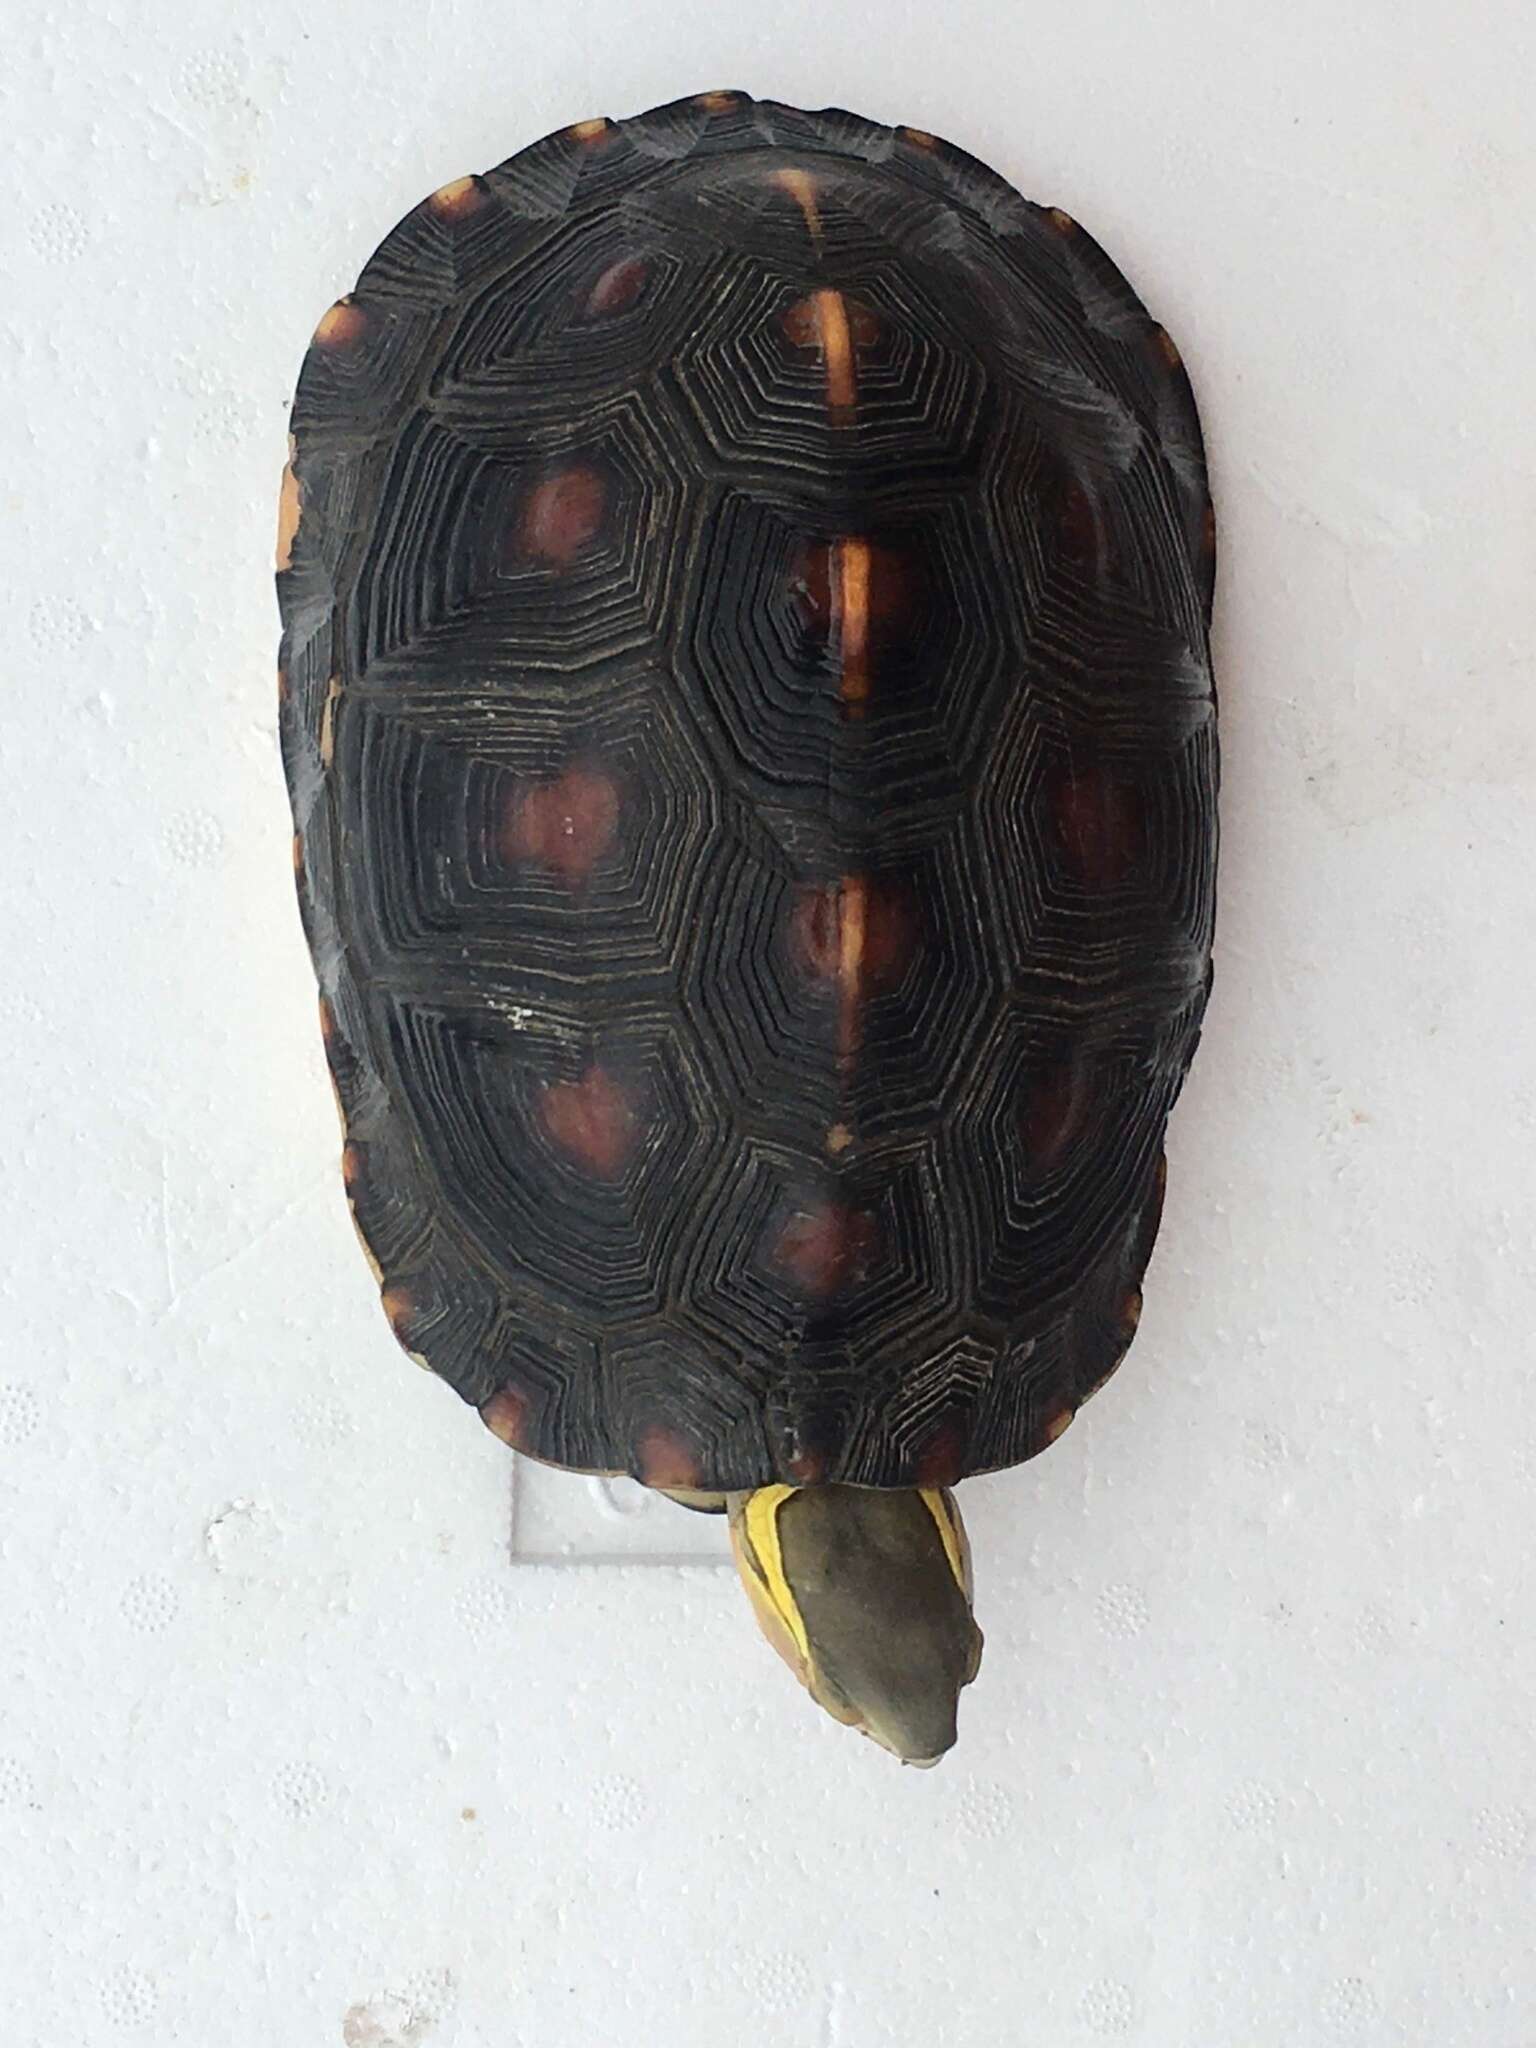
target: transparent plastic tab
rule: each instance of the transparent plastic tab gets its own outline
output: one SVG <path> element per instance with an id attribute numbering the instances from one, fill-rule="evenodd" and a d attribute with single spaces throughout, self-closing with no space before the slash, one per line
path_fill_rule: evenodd
<path id="1" fill-rule="evenodd" d="M 730 1566 L 730 1555 L 725 1516 L 688 1510 L 626 1477 L 606 1478 L 563 1472 L 514 1455 L 512 1463 L 511 1554 L 515 1563 L 541 1565 L 602 1563 Z"/>

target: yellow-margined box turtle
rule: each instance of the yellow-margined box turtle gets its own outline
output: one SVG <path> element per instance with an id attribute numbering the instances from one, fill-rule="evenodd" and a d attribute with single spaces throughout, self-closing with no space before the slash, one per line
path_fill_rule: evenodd
<path id="1" fill-rule="evenodd" d="M 739 1567 L 765 1629 L 822 1705 L 912 1762 L 942 1754 L 981 1651 L 954 1482 L 1031 1457 L 1054 1441 L 1130 1344 L 1163 1190 L 1163 1130 L 1194 1050 L 1210 983 L 1218 768 L 1208 637 L 1215 532 L 1194 402 L 1176 348 L 1086 231 L 929 133 L 711 91 L 626 121 L 586 120 L 426 199 L 390 235 L 315 331 L 297 390 L 280 512 L 281 722 L 302 907 L 345 1133 L 344 1184 L 396 1336 L 520 1452 L 568 1469 L 627 1472 L 693 1506 L 727 1508 Z"/>

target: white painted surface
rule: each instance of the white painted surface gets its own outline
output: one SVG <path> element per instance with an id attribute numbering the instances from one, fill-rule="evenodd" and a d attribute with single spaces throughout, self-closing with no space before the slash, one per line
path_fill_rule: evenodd
<path id="1" fill-rule="evenodd" d="M 783 2036 L 828 2048 L 894 2043 L 1525 2047 L 1536 2035 L 1533 1277 L 1533 359 L 1536 193 L 1529 16 L 1517 3 L 1247 7 L 722 5 L 295 4 L 122 7 L 74 0 L 17 19 L 0 88 L 5 663 L 4 1318 L 0 1405 L 5 1624 L 0 1684 L 0 1885 L 7 2040 L 22 2048 L 123 2042 L 508 2048 Z M 310 325 L 411 202 L 567 120 L 721 84 L 918 123 L 952 137 L 1091 226 L 1180 340 L 1201 394 L 1224 527 L 1219 634 L 1227 774 L 1219 994 L 1172 1141 L 1170 1204 L 1132 1362 L 1047 1459 L 967 1490 L 989 1646 L 956 1755 L 934 1774 L 904 1773 L 803 1704 L 757 1637 L 729 1574 L 701 1568 L 510 1566 L 505 1454 L 452 1398 L 400 1362 L 343 1211 L 275 748 L 270 550 L 287 403 Z"/>

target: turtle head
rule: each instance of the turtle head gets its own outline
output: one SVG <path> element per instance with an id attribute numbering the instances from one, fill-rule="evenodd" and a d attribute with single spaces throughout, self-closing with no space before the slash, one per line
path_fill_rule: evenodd
<path id="1" fill-rule="evenodd" d="M 978 1670 L 983 1640 L 972 1616 L 969 1550 L 954 1496 L 940 1488 L 877 1489 L 840 1484 L 772 1485 L 729 1497 L 733 1553 L 761 1628 L 817 1702 L 837 1719 L 852 1725 L 907 1763 L 933 1765 L 955 1742 L 958 1694 Z"/>

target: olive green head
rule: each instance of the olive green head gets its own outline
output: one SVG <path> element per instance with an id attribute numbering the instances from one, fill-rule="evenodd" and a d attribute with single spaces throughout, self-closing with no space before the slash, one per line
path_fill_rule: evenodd
<path id="1" fill-rule="evenodd" d="M 854 1726 L 907 1763 L 931 1766 L 955 1743 L 958 1695 L 979 1668 L 983 1638 L 972 1617 L 969 1551 L 958 1509 L 950 1492 L 939 1488 L 880 1489 L 825 1483 L 796 1489 L 778 1484 L 729 1497 L 730 1524 L 736 1562 L 764 1633 L 819 1704 L 839 1720 Z"/>

